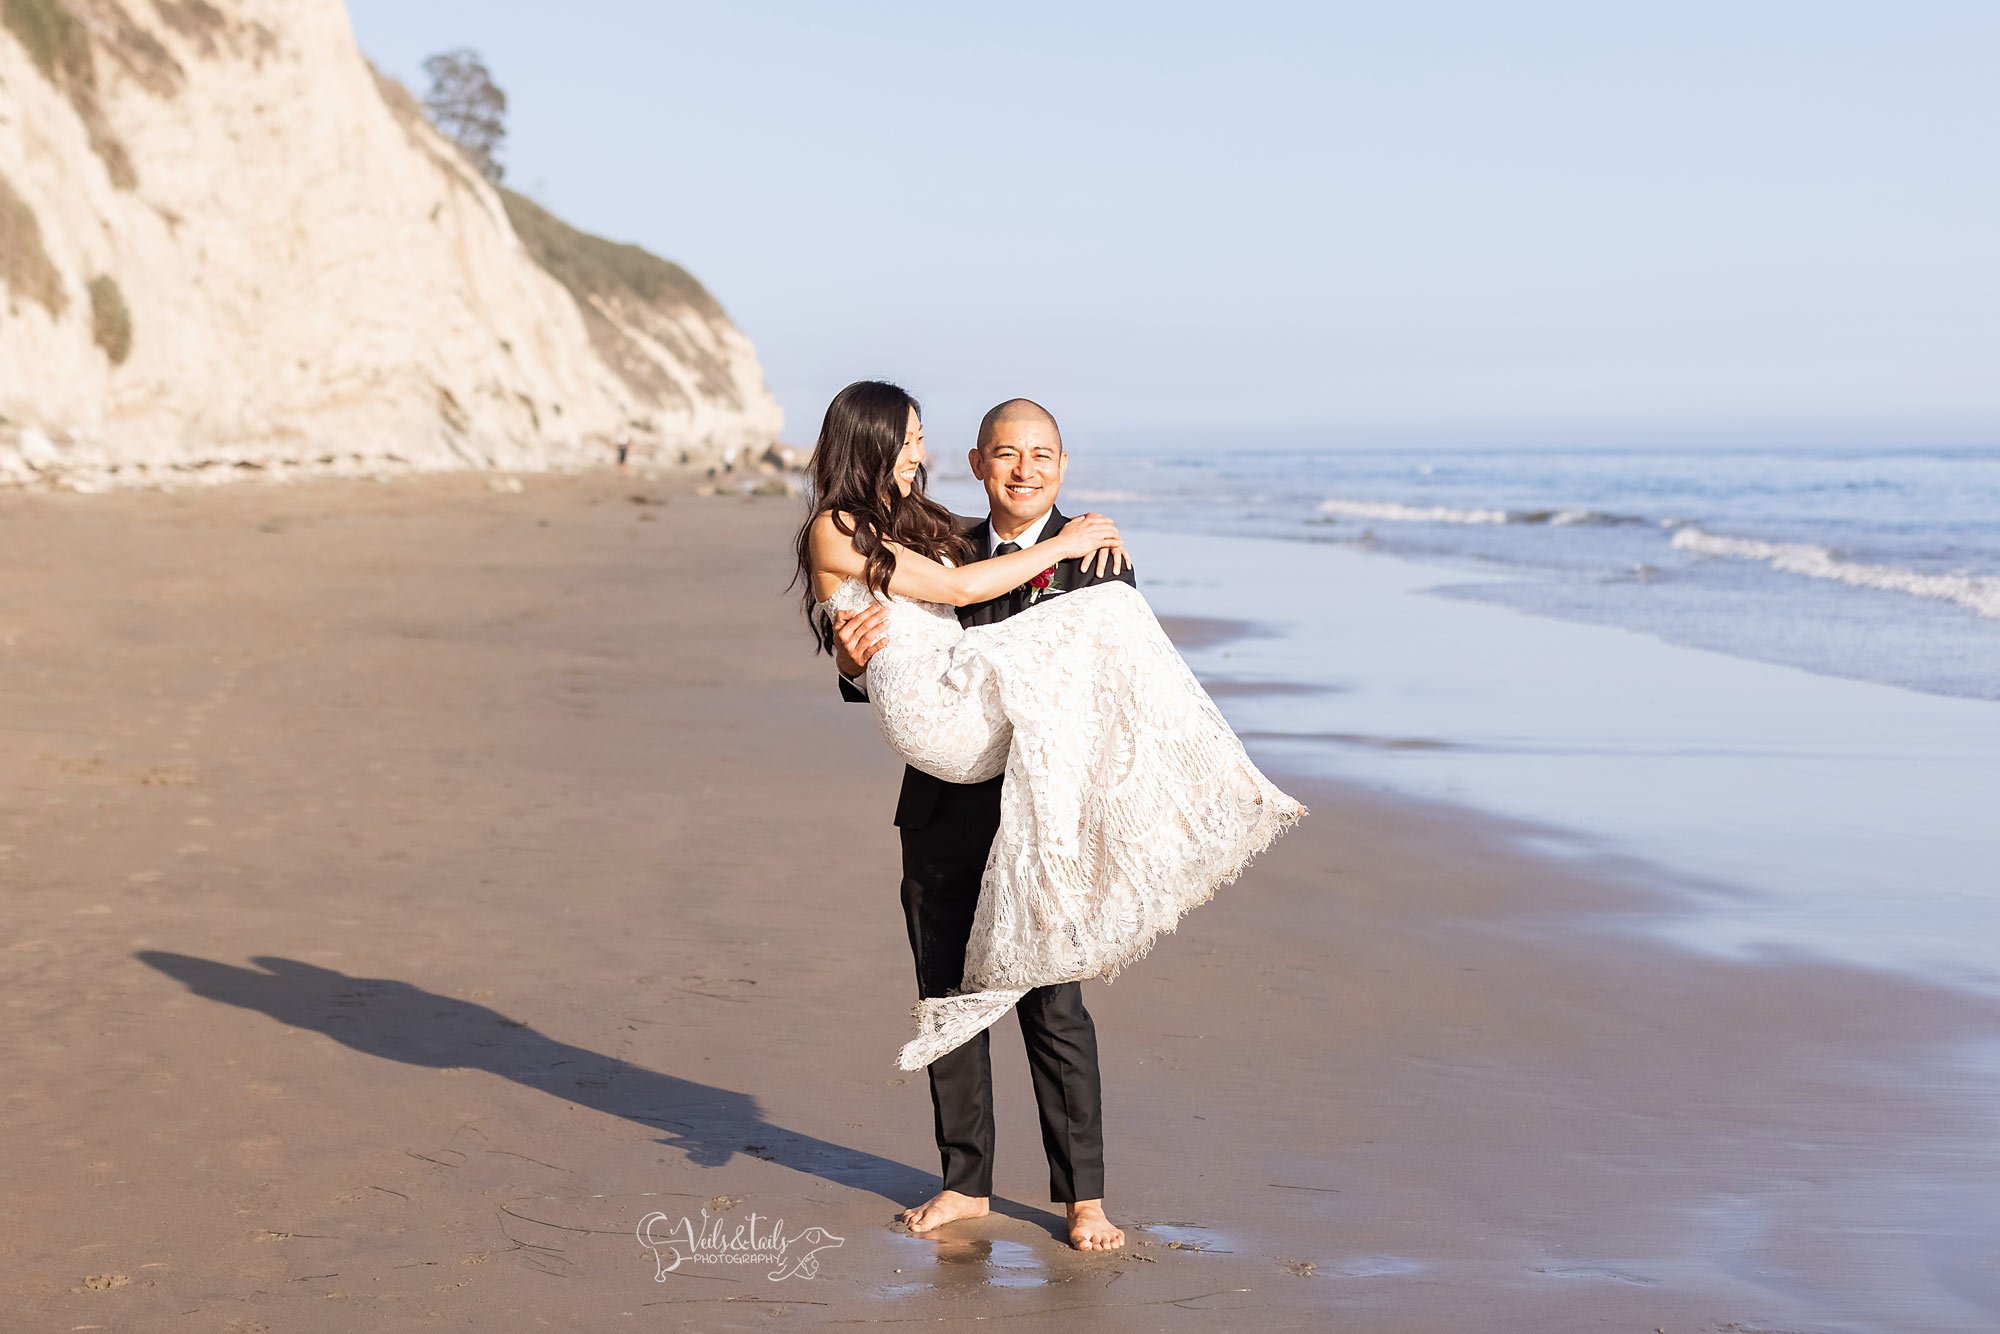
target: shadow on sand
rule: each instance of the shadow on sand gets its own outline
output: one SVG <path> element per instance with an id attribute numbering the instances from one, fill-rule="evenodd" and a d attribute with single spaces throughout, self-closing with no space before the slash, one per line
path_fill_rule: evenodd
<path id="1" fill-rule="evenodd" d="M 490 1008 L 390 979 L 357 977 L 282 957 L 260 956 L 247 968 L 170 952 L 147 950 L 134 956 L 204 998 L 258 1011 L 286 1025 L 318 1032 L 367 1055 L 418 1066 L 481 1070 L 579 1105 L 665 1132 L 660 1142 L 683 1152 L 699 1167 L 718 1167 L 745 1153 L 842 1186 L 874 1192 L 903 1206 L 919 1204 L 935 1191 L 938 1179 L 911 1166 L 771 1124 L 753 1095 L 669 1075 L 553 1039 Z M 993 1210 L 1066 1236 L 1066 1226 L 1056 1214 L 995 1196 Z"/>

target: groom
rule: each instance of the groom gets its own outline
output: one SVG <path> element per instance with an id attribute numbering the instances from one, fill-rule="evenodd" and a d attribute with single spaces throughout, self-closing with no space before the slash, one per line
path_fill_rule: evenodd
<path id="1" fill-rule="evenodd" d="M 990 847 L 999 827 L 1002 778 L 960 786 L 908 767 L 895 819 L 903 849 L 902 900 L 922 998 L 943 997 L 961 984 L 968 941 Z M 1033 1078 L 1054 1201 L 1066 1203 L 1071 1244 L 1084 1251 L 1122 1247 L 1125 1235 L 1104 1215 L 1101 1098 L 1095 1030 L 1077 982 L 1031 989 L 1016 1006 Z M 1034 545 L 1060 531 L 1069 520 L 1053 507 L 1068 462 L 1056 422 L 1044 408 L 1026 399 L 1011 399 L 986 413 L 968 461 L 990 500 L 990 518 L 968 531 L 978 560 Z M 903 1216 L 912 1234 L 988 1212 L 994 1151 L 993 1101 L 987 1031 L 928 1065 L 944 1189 Z M 958 609 L 962 624 L 975 627 L 1007 619 L 1038 601 L 1114 577 L 1137 586 L 1130 569 L 1102 576 L 1075 559 L 1056 562 L 1046 588 L 1021 587 L 992 601 Z M 866 701 L 865 664 L 884 641 L 885 611 L 879 603 L 858 615 L 843 614 L 836 627 L 843 698 Z"/>

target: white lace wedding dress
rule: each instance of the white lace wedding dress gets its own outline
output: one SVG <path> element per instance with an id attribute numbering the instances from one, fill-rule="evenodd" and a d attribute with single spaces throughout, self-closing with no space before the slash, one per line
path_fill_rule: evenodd
<path id="1" fill-rule="evenodd" d="M 951 607 L 889 594 L 885 645 L 868 661 L 868 692 L 888 742 L 909 764 L 952 783 L 979 782 L 1004 772 L 1000 825 L 987 863 L 958 992 L 917 1005 L 918 1035 L 899 1052 L 900 1068 L 918 1070 L 991 1025 L 1032 987 L 1117 975 L 1304 814 L 1304 808 L 1263 777 L 1133 586 L 1109 581 L 1042 600 L 997 624 L 962 629 Z M 848 578 L 820 605 L 825 612 L 865 609 L 872 597 L 860 579 Z"/>

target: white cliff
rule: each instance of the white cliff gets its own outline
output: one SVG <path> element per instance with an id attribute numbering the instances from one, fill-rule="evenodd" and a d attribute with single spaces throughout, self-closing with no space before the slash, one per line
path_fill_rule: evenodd
<path id="1" fill-rule="evenodd" d="M 425 120 L 408 92 L 377 77 L 359 52 L 340 0 L 5 0 L 0 17 L 0 482 L 90 486 L 293 470 L 372 473 L 474 467 L 533 469 L 606 461 L 620 439 L 666 462 L 701 462 L 771 443 L 781 423 L 750 344 L 707 293 L 677 265 L 573 231 L 526 200 L 490 186 Z"/>

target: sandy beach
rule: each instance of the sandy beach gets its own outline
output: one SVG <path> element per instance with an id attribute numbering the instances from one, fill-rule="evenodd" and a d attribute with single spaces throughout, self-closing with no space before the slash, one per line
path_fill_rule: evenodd
<path id="1" fill-rule="evenodd" d="M 7 1330 L 723 1329 L 870 1323 L 1151 1330 L 1854 1332 L 1989 1331 L 2000 1325 L 2000 1160 L 1994 1130 L 2000 1002 L 1904 973 L 1827 961 L 1718 958 L 1626 928 L 1677 891 L 1536 852 L 1503 820 L 1269 768 L 1314 815 L 1117 983 L 1086 986 L 1104 1052 L 1109 1213 L 1129 1231 L 1123 1253 L 1081 1256 L 1060 1243 L 1016 1028 L 994 1031 L 1000 1142 L 995 1216 L 914 1239 L 893 1224 L 937 1185 L 925 1081 L 892 1067 L 916 990 L 899 906 L 894 763 L 865 708 L 842 705 L 785 589 L 796 500 L 694 497 L 683 483 L 598 474 L 529 476 L 516 494 L 475 475 L 90 496 L 0 494 L 0 872 L 11 920 L 0 952 L 10 1205 L 0 1242 L 0 1307 Z M 661 1278 L 634 1228 L 650 1213 L 698 1220 L 704 1208 L 731 1226 L 824 1229 L 816 1276 L 693 1263 Z M 1214 644 L 1242 626 L 1178 621 L 1181 642 Z"/>

